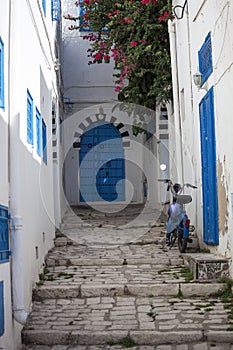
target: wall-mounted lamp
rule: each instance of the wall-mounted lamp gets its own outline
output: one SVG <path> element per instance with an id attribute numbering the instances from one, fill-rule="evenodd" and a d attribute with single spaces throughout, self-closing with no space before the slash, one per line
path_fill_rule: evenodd
<path id="1" fill-rule="evenodd" d="M 202 82 L 202 75 L 198 69 L 197 67 L 197 70 L 195 74 L 193 75 L 193 79 L 194 83 L 198 88 L 199 89 L 200 89 Z"/>
<path id="2" fill-rule="evenodd" d="M 60 67 L 60 64 L 58 59 L 55 59 L 54 62 L 54 69 L 55 71 L 59 71 Z"/>

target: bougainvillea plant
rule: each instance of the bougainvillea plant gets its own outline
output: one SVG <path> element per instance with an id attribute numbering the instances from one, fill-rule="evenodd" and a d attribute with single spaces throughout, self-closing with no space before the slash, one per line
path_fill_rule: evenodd
<path id="1" fill-rule="evenodd" d="M 68 14 L 65 18 L 75 21 L 75 24 L 69 27 L 71 30 L 78 29 L 87 31 L 83 38 L 90 41 L 90 47 L 88 50 L 88 64 L 104 63 L 108 63 L 113 59 L 116 72 L 116 82 L 115 91 L 119 93 L 117 98 L 121 101 L 132 102 L 149 108 L 155 110 L 156 104 L 171 100 L 172 93 L 169 40 L 167 24 L 168 19 L 172 19 L 171 0 L 81 0 L 75 2 L 76 6 L 82 6 L 82 11 L 80 16 L 76 18 Z"/>

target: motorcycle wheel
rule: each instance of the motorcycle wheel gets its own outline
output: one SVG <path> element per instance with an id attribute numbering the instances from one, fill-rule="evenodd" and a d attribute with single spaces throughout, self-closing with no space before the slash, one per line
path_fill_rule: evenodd
<path id="1" fill-rule="evenodd" d="M 179 250 L 181 253 L 185 253 L 187 247 L 188 239 L 189 238 L 183 238 L 183 236 L 180 232 L 178 235 L 178 244 Z"/>

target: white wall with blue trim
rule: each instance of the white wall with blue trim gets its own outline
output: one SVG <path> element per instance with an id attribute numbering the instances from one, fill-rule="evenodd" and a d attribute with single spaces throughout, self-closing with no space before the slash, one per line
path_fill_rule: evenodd
<path id="1" fill-rule="evenodd" d="M 209 0 L 204 2 L 200 0 L 193 2 L 189 2 L 184 11 L 183 18 L 176 18 L 170 25 L 170 32 L 172 59 L 174 95 L 174 122 L 171 126 L 176 136 L 173 140 L 172 149 L 177 149 L 175 156 L 178 169 L 173 169 L 173 175 L 178 170 L 179 177 L 186 182 L 194 182 L 199 189 L 193 203 L 189 207 L 191 211 L 191 220 L 196 224 L 199 241 L 202 247 L 206 247 L 218 255 L 233 258 L 233 209 L 233 184 L 232 180 L 233 164 L 232 152 L 233 148 L 231 127 L 233 104 L 232 93 L 233 85 L 233 39 L 231 34 L 233 29 L 233 5 L 231 1 Z M 217 237 L 214 237 L 215 228 L 206 224 L 207 209 L 206 200 L 202 195 L 207 196 L 216 203 L 212 192 L 211 179 L 203 179 L 207 174 L 202 171 L 205 165 L 202 160 L 209 159 L 210 153 L 215 153 L 216 161 L 212 158 L 212 164 L 215 174 L 217 189 L 218 205 L 216 213 L 218 227 L 216 231 Z M 207 113 L 204 118 L 214 118 L 215 136 L 215 151 L 213 146 L 212 150 L 206 153 L 201 144 L 201 135 L 203 135 L 203 127 L 199 120 L 204 116 L 199 108 L 206 97 L 213 91 L 213 102 L 211 102 L 211 113 Z M 203 69 L 202 85 L 199 87 L 194 84 L 193 76 L 197 71 L 197 67 L 201 73 Z M 201 57 L 202 51 L 210 38 L 212 48 Z M 174 0 L 173 6 L 180 5 L 180 1 Z M 181 143 L 181 149 L 175 147 Z M 209 184 L 206 190 L 205 181 Z M 179 17 L 179 7 L 176 12 Z M 214 205 L 210 205 L 212 212 Z M 204 65 L 200 60 L 205 60 Z M 207 135 L 207 143 L 210 135 Z M 212 217 L 212 223 L 216 218 Z M 211 69 L 208 71 L 210 65 L 212 65 Z"/>
<path id="2" fill-rule="evenodd" d="M 9 238 L 12 255 L 9 262 L 0 262 L 0 282 L 3 281 L 4 311 L 0 307 L 0 348 L 7 350 L 16 350 L 21 348 L 21 329 L 31 308 L 32 289 L 38 279 L 38 275 L 43 266 L 45 255 L 53 245 L 53 239 L 55 235 L 55 221 L 59 224 L 61 213 L 60 204 L 54 209 L 54 198 L 60 203 L 60 189 L 61 175 L 60 157 L 61 145 L 59 140 L 52 149 L 52 141 L 59 136 L 59 127 L 56 134 L 52 135 L 52 105 L 55 105 L 58 126 L 60 102 L 58 89 L 59 75 L 55 46 L 55 35 L 58 22 L 54 19 L 50 1 L 44 0 L 46 4 L 46 14 L 41 0 L 36 2 L 29 0 L 23 2 L 6 0 L 0 3 L 0 37 L 4 45 L 4 106 L 0 106 L 0 161 L 1 165 L 0 180 L 0 206 L 8 207 L 11 217 L 9 221 Z M 27 101 L 29 94 L 31 98 L 31 113 L 29 113 Z M 53 178 L 55 169 L 57 178 L 54 186 Z M 36 115 L 41 117 L 40 122 L 36 123 Z M 53 154 L 56 150 L 57 157 L 53 160 Z M 42 121 L 46 127 L 43 134 Z M 43 149 L 43 140 L 47 147 Z"/>

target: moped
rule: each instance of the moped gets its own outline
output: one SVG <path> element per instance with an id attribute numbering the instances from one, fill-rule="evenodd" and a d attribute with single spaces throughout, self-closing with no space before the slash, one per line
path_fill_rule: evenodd
<path id="1" fill-rule="evenodd" d="M 182 186 L 176 182 L 174 185 L 170 179 L 159 179 L 158 181 L 162 182 L 167 183 L 167 191 L 171 191 L 173 197 L 172 201 L 169 205 L 168 210 L 168 219 L 166 227 L 166 243 L 170 249 L 174 246 L 177 239 L 178 241 L 178 248 L 181 253 L 185 253 L 187 246 L 187 244 L 192 242 L 192 240 L 189 236 L 191 232 L 194 232 L 195 228 L 193 225 L 190 225 L 190 220 L 185 210 L 185 204 L 191 203 L 192 199 L 191 195 L 186 194 L 182 194 L 185 187 L 197 189 L 197 187 L 188 183 L 187 183 Z"/>

